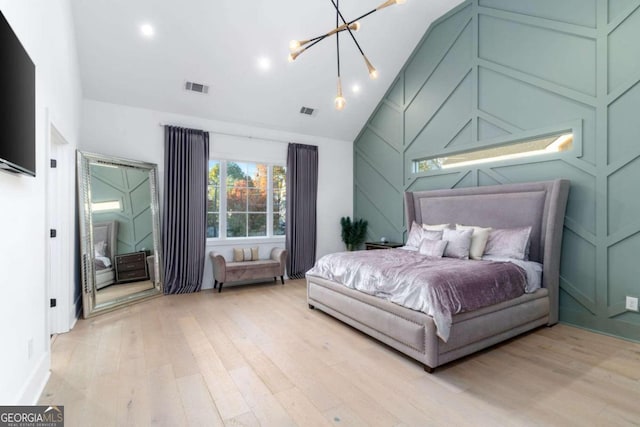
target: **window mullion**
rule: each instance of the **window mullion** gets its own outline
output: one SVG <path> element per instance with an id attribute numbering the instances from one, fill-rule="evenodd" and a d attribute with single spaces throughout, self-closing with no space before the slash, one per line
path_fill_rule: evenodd
<path id="1" fill-rule="evenodd" d="M 220 164 L 220 192 L 221 198 L 220 203 L 219 226 L 220 228 L 219 235 L 221 239 L 227 239 L 227 178 L 226 180 L 227 172 L 227 161 L 222 160 Z"/>

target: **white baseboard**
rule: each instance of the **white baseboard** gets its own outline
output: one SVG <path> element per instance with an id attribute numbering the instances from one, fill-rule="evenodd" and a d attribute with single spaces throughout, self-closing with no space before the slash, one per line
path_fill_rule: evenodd
<path id="1" fill-rule="evenodd" d="M 38 362 L 34 370 L 25 384 L 22 388 L 15 403 L 17 405 L 36 405 L 45 387 L 50 376 L 51 356 L 50 351 L 46 351 L 42 356 Z"/>

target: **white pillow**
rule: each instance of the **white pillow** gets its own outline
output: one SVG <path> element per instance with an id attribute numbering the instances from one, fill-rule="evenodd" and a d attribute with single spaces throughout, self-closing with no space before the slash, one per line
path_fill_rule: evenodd
<path id="1" fill-rule="evenodd" d="M 102 257 L 106 256 L 106 249 L 107 245 L 105 241 L 99 241 L 94 244 L 94 253 L 95 257 Z"/>
<path id="2" fill-rule="evenodd" d="M 447 245 L 447 241 L 441 240 L 435 240 L 423 239 L 419 248 L 419 253 L 426 256 L 438 258 L 442 258 L 444 252 Z"/>
<path id="3" fill-rule="evenodd" d="M 450 224 L 446 223 L 447 224 L 440 224 L 434 225 L 426 224 L 422 224 L 422 228 L 425 230 L 430 231 L 442 231 L 447 229 L 451 229 Z"/>
<path id="4" fill-rule="evenodd" d="M 481 260 L 489 237 L 490 232 L 493 228 L 486 228 L 475 226 L 468 226 L 456 224 L 456 230 L 466 230 L 470 229 L 474 231 L 473 232 L 471 240 L 470 253 L 469 255 L 471 259 L 477 260 Z"/>

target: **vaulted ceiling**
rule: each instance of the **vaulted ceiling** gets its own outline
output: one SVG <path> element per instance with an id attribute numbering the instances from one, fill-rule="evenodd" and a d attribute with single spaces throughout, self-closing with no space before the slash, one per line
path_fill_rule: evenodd
<path id="1" fill-rule="evenodd" d="M 347 33 L 340 35 L 341 71 L 347 107 L 342 111 L 336 111 L 333 102 L 336 95 L 336 37 L 322 41 L 291 63 L 287 61 L 289 40 L 304 39 L 325 33 L 335 26 L 335 12 L 330 0 L 281 0 L 275 1 L 241 0 L 73 0 L 73 9 L 84 97 L 88 99 L 258 126 L 344 140 L 354 139 L 433 20 L 458 4 L 461 0 L 408 0 L 405 4 L 388 7 L 362 20 L 360 31 L 355 34 L 365 53 L 380 73 L 378 80 L 370 80 L 362 57 Z M 378 6 L 384 0 L 344 0 L 339 3 L 344 17 L 350 20 Z M 211 85 L 207 95 L 184 91 L 186 80 Z M 140 26 L 146 23 L 153 27 L 154 35 L 148 38 L 141 35 Z M 312 116 L 299 114 L 302 106 L 316 108 Z M 266 70 L 258 67 L 261 60 L 271 65 Z M 352 93 L 354 84 L 360 87 L 359 93 Z"/>

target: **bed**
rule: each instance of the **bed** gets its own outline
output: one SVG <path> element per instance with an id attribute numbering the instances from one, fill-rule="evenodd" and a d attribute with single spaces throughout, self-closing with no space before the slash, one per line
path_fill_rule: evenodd
<path id="1" fill-rule="evenodd" d="M 118 221 L 106 221 L 93 223 L 94 264 L 96 290 L 100 289 L 115 283 L 115 261 L 114 257 L 116 253 L 118 229 Z"/>
<path id="2" fill-rule="evenodd" d="M 405 192 L 405 211 L 407 224 L 464 224 L 503 229 L 531 227 L 528 252 L 528 259 L 541 265 L 541 279 L 539 289 L 478 309 L 452 314 L 445 341 L 439 336 L 434 317 L 422 311 L 407 308 L 389 300 L 347 287 L 343 284 L 314 273 L 316 267 L 307 273 L 307 299 L 310 308 L 320 310 L 354 327 L 422 363 L 428 373 L 437 367 L 543 325 L 554 325 L 558 320 L 559 273 L 564 217 L 570 182 L 566 180 L 550 181 L 457 189 L 411 192 Z M 385 257 L 401 256 L 390 252 Z M 485 262 L 470 260 L 462 262 L 471 263 Z M 402 251 L 402 249 L 392 249 L 387 251 Z"/>

